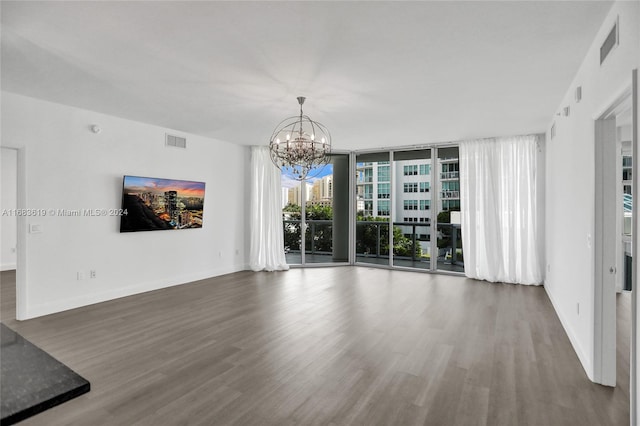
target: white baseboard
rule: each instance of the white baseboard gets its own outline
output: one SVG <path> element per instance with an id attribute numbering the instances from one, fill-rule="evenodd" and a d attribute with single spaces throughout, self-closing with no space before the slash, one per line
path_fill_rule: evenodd
<path id="1" fill-rule="evenodd" d="M 15 270 L 17 267 L 16 263 L 6 263 L 1 265 L 0 266 L 0 271 L 2 271 Z"/>
<path id="2" fill-rule="evenodd" d="M 242 264 L 224 268 L 209 270 L 194 274 L 189 274 L 156 281 L 151 281 L 120 288 L 110 291 L 85 295 L 60 301 L 56 301 L 27 307 L 25 315 L 21 320 L 26 320 L 36 318 L 42 316 L 61 312 L 103 302 L 169 287 L 190 283 L 196 281 L 228 274 L 249 269 L 247 265 Z"/>
<path id="3" fill-rule="evenodd" d="M 594 373 L 593 360 L 584 350 L 564 314 L 558 307 L 558 305 L 548 287 L 544 285 L 545 291 L 550 300 L 559 319 L 571 343 L 573 348 L 577 355 L 585 372 L 590 380 L 594 382 Z"/>

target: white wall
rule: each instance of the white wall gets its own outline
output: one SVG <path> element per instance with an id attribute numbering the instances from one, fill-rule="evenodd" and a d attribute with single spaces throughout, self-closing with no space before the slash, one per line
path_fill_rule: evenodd
<path id="1" fill-rule="evenodd" d="M 25 207 L 36 209 L 105 209 L 120 208 L 124 174 L 206 182 L 204 228 L 175 231 L 119 233 L 119 217 L 33 217 L 18 225 L 18 233 L 25 233 L 25 265 L 17 265 L 26 276 L 26 291 L 21 320 L 128 295 L 245 269 L 247 182 L 245 178 L 249 157 L 249 148 L 84 110 L 2 92 L 2 145 L 20 148 L 25 170 Z M 188 149 L 184 150 L 164 147 L 165 132 L 187 136 Z M 93 270 L 98 274 L 95 279 L 77 280 L 77 272 Z M 27 233 L 28 225 L 42 225 L 43 233 Z M 89 130 L 92 124 L 100 125 L 102 132 L 96 135 Z"/>
<path id="2" fill-rule="evenodd" d="M 564 106 L 571 106 L 570 117 L 554 117 L 556 124 L 556 136 L 552 139 L 547 132 L 546 155 L 546 232 L 545 255 L 548 268 L 545 281 L 545 288 L 572 343 L 589 377 L 593 379 L 594 317 L 594 247 L 589 242 L 595 231 L 594 211 L 595 195 L 594 120 L 627 88 L 631 86 L 631 71 L 639 65 L 638 45 L 640 18 L 638 2 L 617 2 L 612 7 L 577 74 L 558 107 L 557 112 Z M 612 52 L 603 65 L 599 65 L 599 48 L 618 16 L 620 20 L 620 45 Z M 583 98 L 579 104 L 574 101 L 574 91 L 577 86 L 582 86 Z"/>
<path id="3" fill-rule="evenodd" d="M 16 268 L 16 245 L 17 217 L 10 211 L 16 209 L 17 197 L 17 151 L 12 149 L 7 149 L 3 148 L 0 155 L 1 159 L 1 194 L 0 208 L 2 212 L 0 228 L 0 271 L 11 270 Z"/>

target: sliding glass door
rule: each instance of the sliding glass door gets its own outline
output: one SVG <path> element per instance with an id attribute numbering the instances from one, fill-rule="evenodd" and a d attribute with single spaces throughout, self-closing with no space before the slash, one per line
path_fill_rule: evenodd
<path id="1" fill-rule="evenodd" d="M 355 242 L 356 262 L 433 271 L 464 272 L 461 234 L 458 147 L 435 147 L 431 148 L 356 154 L 356 221 Z"/>
<path id="2" fill-rule="evenodd" d="M 329 164 L 310 173 L 310 178 L 302 182 L 294 180 L 285 169 L 282 174 L 284 242 L 287 261 L 290 265 L 345 264 L 351 262 L 400 268 L 407 268 L 431 271 L 464 272 L 464 258 L 462 248 L 462 233 L 460 217 L 460 201 L 458 148 L 454 146 L 434 147 L 427 148 L 347 154 L 333 153 Z"/>
<path id="3" fill-rule="evenodd" d="M 455 272 L 464 272 L 464 264 L 463 260 L 460 209 L 460 192 L 459 161 L 458 147 L 437 148 L 438 185 L 437 202 L 438 213 L 437 218 L 437 269 Z"/>
<path id="4" fill-rule="evenodd" d="M 393 151 L 394 178 L 393 211 L 393 266 L 407 267 L 431 270 L 431 199 L 432 171 L 431 149 L 400 151 Z"/>
<path id="5" fill-rule="evenodd" d="M 299 265 L 348 262 L 349 240 L 349 154 L 332 154 L 329 164 L 311 171 L 307 180 L 301 182 L 294 179 L 288 170 L 282 170 L 282 183 L 284 240 L 287 263 L 291 265 Z"/>
<path id="6" fill-rule="evenodd" d="M 284 234 L 284 247 L 287 264 L 292 265 L 297 265 L 302 264 L 302 212 L 301 207 L 305 200 L 305 196 L 303 188 L 306 188 L 306 183 L 297 181 L 291 177 L 289 170 L 283 170 L 281 178 L 282 182 L 282 199 L 283 207 L 282 211 Z"/>
<path id="7" fill-rule="evenodd" d="M 305 205 L 305 263 L 333 263 L 348 262 L 349 240 L 349 154 L 332 154 L 330 163 L 325 167 L 323 171 L 308 181 L 310 185 Z"/>
<path id="8" fill-rule="evenodd" d="M 391 212 L 391 169 L 388 152 L 367 154 L 357 154 L 355 159 L 356 167 L 356 184 L 355 199 L 356 209 L 355 244 L 356 262 L 385 265 L 390 265 L 389 249 L 390 239 L 389 235 Z"/>

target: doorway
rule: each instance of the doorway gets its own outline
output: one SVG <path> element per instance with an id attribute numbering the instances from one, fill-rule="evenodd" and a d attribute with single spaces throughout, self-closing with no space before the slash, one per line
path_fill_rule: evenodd
<path id="1" fill-rule="evenodd" d="M 595 274 L 594 299 L 595 317 L 594 350 L 594 381 L 607 386 L 616 386 L 618 381 L 628 383 L 629 361 L 628 351 L 618 349 L 629 348 L 628 342 L 617 341 L 617 335 L 629 336 L 630 332 L 619 327 L 630 327 L 630 300 L 632 261 L 632 210 L 633 202 L 632 167 L 633 161 L 631 137 L 631 120 L 632 114 L 631 87 L 618 97 L 595 122 L 595 156 L 596 160 L 595 175 Z"/>
<path id="2" fill-rule="evenodd" d="M 282 203 L 285 257 L 290 266 L 323 266 L 349 263 L 349 242 L 350 228 L 349 221 L 350 155 L 346 153 L 334 153 L 330 155 L 328 163 L 312 169 L 305 180 L 300 181 L 286 168 L 282 169 Z"/>
<path id="3" fill-rule="evenodd" d="M 0 321 L 16 320 L 16 280 L 17 258 L 17 228 L 18 224 L 17 211 L 17 204 L 18 150 L 2 147 L 0 151 L 1 173 L 0 205 L 1 217 L 1 228 L 2 235 L 0 247 L 0 271 L 1 275 L 0 284 L 1 299 L 0 312 Z"/>

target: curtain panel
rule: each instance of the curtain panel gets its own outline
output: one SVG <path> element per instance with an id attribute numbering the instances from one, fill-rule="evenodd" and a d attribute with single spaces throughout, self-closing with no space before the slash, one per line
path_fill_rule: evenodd
<path id="1" fill-rule="evenodd" d="M 541 284 L 543 278 L 539 249 L 539 221 L 537 215 L 537 158 L 538 136 L 520 136 L 516 137 L 463 141 L 459 146 L 462 241 L 465 261 L 465 273 L 467 277 L 489 281 L 522 284 Z"/>
<path id="2" fill-rule="evenodd" d="M 269 148 L 265 146 L 255 146 L 251 148 L 250 180 L 250 268 L 254 271 L 263 271 L 288 270 L 284 249 L 284 243 L 281 196 L 281 171 L 271 162 Z"/>

